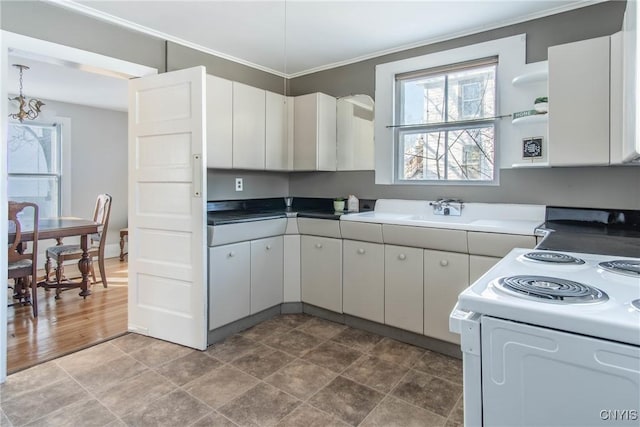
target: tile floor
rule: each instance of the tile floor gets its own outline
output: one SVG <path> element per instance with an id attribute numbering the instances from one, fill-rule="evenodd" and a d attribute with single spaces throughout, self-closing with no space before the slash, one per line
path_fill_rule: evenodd
<path id="1" fill-rule="evenodd" d="M 231 337 L 202 352 L 135 334 L 130 334 L 9 376 L 6 383 L 0 386 L 0 426 L 252 426 L 457 426 L 462 426 L 462 368 L 459 360 L 366 332 L 306 315 L 292 314 L 276 317 Z"/>

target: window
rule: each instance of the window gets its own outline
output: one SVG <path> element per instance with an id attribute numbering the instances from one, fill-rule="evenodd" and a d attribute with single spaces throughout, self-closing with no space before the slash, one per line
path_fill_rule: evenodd
<path id="1" fill-rule="evenodd" d="M 8 176 L 8 200 L 28 201 L 37 203 L 40 208 L 40 217 L 55 217 L 61 215 L 61 203 L 60 199 L 61 191 L 61 134 L 59 125 L 52 125 L 17 123 L 8 124 L 8 154 L 7 158 Z"/>
<path id="2" fill-rule="evenodd" d="M 397 170 L 396 181 L 435 181 L 446 182 L 495 181 L 495 133 L 497 56 L 486 59 L 407 73 L 396 74 L 396 98 L 395 135 Z"/>

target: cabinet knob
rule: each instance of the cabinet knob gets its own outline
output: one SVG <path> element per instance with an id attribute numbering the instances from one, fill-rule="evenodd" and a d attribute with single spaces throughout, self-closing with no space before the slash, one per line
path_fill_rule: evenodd
<path id="1" fill-rule="evenodd" d="M 234 257 L 235 255 L 236 254 L 232 251 L 228 253 L 228 257 Z"/>
<path id="2" fill-rule="evenodd" d="M 445 267 L 449 265 L 449 261 L 447 260 L 441 260 L 440 263 L 441 266 Z"/>
<path id="3" fill-rule="evenodd" d="M 398 257 L 399 260 L 404 260 L 406 259 L 406 255 L 404 254 L 400 254 Z"/>
<path id="4" fill-rule="evenodd" d="M 365 249 L 361 248 L 360 247 L 357 251 L 358 254 L 365 254 Z"/>
<path id="5" fill-rule="evenodd" d="M 271 245 L 266 245 L 266 250 L 270 250 L 271 249 Z"/>
<path id="6" fill-rule="evenodd" d="M 320 249 L 324 246 L 320 243 L 316 243 L 315 246 L 317 249 Z"/>

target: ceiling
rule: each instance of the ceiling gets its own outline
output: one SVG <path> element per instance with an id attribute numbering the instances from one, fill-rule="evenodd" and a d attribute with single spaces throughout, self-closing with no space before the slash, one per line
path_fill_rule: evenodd
<path id="1" fill-rule="evenodd" d="M 266 71 L 290 78 L 388 53 L 527 20 L 597 3 L 603 0 L 465 0 L 380 1 L 348 0 L 339 1 L 281 0 L 244 1 L 240 0 L 180 0 L 94 1 L 46 0 L 51 3 L 85 14 Z M 105 76 L 48 58 L 23 56 L 21 52 L 15 52 L 8 64 L 19 63 L 32 67 L 24 74 L 24 92 L 27 96 L 123 111 L 127 110 L 127 80 Z M 10 95 L 18 92 L 18 70 L 12 67 L 8 74 L 7 88 Z"/>
<path id="2" fill-rule="evenodd" d="M 134 28 L 156 36 L 288 77 L 293 77 L 391 52 L 502 26 L 597 3 L 602 0 L 464 0 L 380 1 L 351 0 L 333 1 L 280 0 L 244 1 L 238 0 L 210 1 L 144 1 L 48 0 L 54 3 L 87 14 Z"/>

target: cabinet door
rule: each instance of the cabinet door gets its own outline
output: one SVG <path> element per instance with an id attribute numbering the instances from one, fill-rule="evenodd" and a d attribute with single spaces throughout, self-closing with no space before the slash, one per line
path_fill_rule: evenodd
<path id="1" fill-rule="evenodd" d="M 288 170 L 288 163 L 289 151 L 287 133 L 287 119 L 288 113 L 287 98 L 282 95 L 266 91 L 266 112 L 265 135 L 265 168 L 268 170 Z"/>
<path id="2" fill-rule="evenodd" d="M 609 136 L 610 42 L 607 36 L 548 48 L 549 75 L 549 161 L 552 166 L 609 165 Z"/>
<path id="3" fill-rule="evenodd" d="M 243 169 L 265 169 L 265 91 L 257 88 L 235 82 L 233 82 L 233 167 Z"/>
<path id="4" fill-rule="evenodd" d="M 336 312 L 342 313 L 342 241 L 337 239 L 303 235 L 301 239 L 301 276 L 302 300 L 307 303 Z"/>
<path id="5" fill-rule="evenodd" d="M 250 315 L 250 242 L 239 243 L 209 248 L 209 305 L 210 309 L 209 316 L 209 329 L 211 330 Z"/>
<path id="6" fill-rule="evenodd" d="M 384 324 L 384 248 L 382 244 L 369 243 L 347 240 L 343 240 L 343 258 L 344 262 L 343 281 L 343 312 L 349 314 Z"/>
<path id="7" fill-rule="evenodd" d="M 428 250 L 424 250 L 424 334 L 438 339 L 459 344 L 459 335 L 449 333 L 449 316 L 457 301 L 459 293 L 468 287 L 469 267 L 469 255 L 465 254 Z"/>
<path id="8" fill-rule="evenodd" d="M 269 238 L 251 241 L 251 298 L 250 300 L 251 314 L 253 314 L 276 305 L 282 303 L 283 299 L 283 236 L 279 236 Z"/>
<path id="9" fill-rule="evenodd" d="M 317 94 L 309 94 L 305 95 L 294 97 L 294 127 L 293 131 L 294 135 L 294 170 L 316 170 L 317 166 L 317 153 L 318 117 Z"/>
<path id="10" fill-rule="evenodd" d="M 423 249 L 385 245 L 385 324 L 422 334 L 423 330 Z"/>
<path id="11" fill-rule="evenodd" d="M 283 301 L 286 302 L 301 302 L 301 270 L 300 235 L 297 234 L 293 235 L 284 235 L 284 278 Z"/>
<path id="12" fill-rule="evenodd" d="M 322 93 L 318 93 L 318 130 L 317 151 L 318 155 L 317 166 L 317 170 L 326 171 L 335 171 L 337 167 L 337 147 L 336 124 L 336 98 L 330 96 Z"/>
<path id="13" fill-rule="evenodd" d="M 294 170 L 315 170 L 336 171 L 336 99 L 320 92 L 296 97 L 294 101 Z"/>
<path id="14" fill-rule="evenodd" d="M 233 121 L 232 117 L 233 101 L 233 97 L 232 82 L 212 75 L 207 75 L 207 86 L 206 91 L 207 109 L 206 113 L 207 117 L 207 168 L 223 168 L 227 169 L 232 168 L 232 135 Z"/>
<path id="15" fill-rule="evenodd" d="M 477 280 L 496 264 L 502 258 L 474 255 L 470 255 L 469 260 L 469 283 L 472 284 Z"/>

